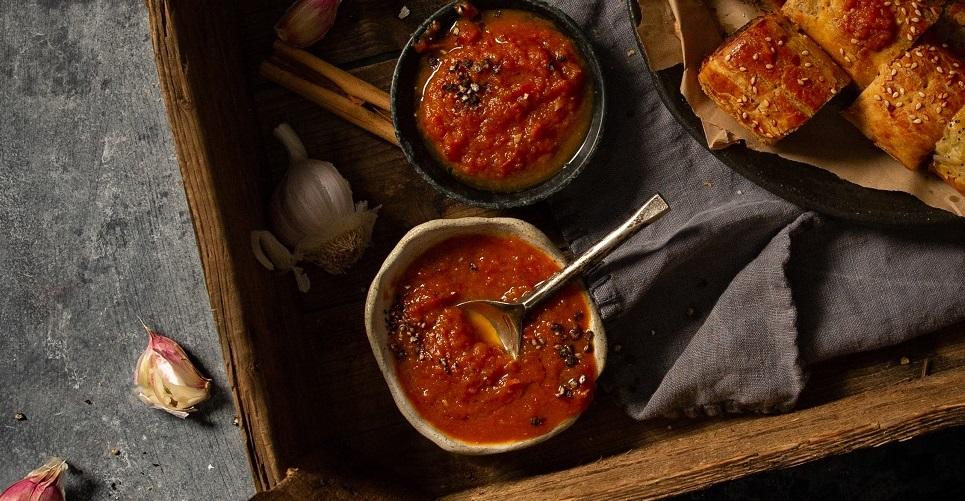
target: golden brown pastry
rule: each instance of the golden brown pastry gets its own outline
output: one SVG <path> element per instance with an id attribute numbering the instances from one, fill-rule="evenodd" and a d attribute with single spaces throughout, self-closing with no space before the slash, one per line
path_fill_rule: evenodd
<path id="1" fill-rule="evenodd" d="M 849 77 L 814 42 L 795 30 L 777 13 L 756 18 L 730 37 L 712 54 L 703 61 L 698 78 L 702 89 L 722 109 L 766 143 L 774 143 L 796 130 L 808 120 L 841 89 L 849 83 Z"/>
<path id="2" fill-rule="evenodd" d="M 850 108 L 845 112 L 845 116 L 881 148 L 910 169 L 918 169 L 933 150 L 937 141 L 941 138 L 945 127 L 965 102 L 965 82 L 962 78 L 962 62 L 948 50 L 932 45 L 923 44 L 908 51 L 900 58 L 892 62 L 859 96 Z"/>
<path id="3" fill-rule="evenodd" d="M 936 145 L 936 150 L 931 170 L 965 196 L 965 106 L 955 116 L 945 128 L 943 137 Z"/>
<path id="4" fill-rule="evenodd" d="M 834 58 L 851 76 L 861 88 L 868 86 L 877 75 L 880 66 L 889 63 L 914 45 L 915 41 L 936 22 L 941 12 L 942 0 L 788 0 L 781 10 L 787 17 L 796 23 Z"/>

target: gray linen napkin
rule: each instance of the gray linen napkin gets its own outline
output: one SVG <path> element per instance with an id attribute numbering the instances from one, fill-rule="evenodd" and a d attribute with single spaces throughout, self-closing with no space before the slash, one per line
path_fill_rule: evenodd
<path id="1" fill-rule="evenodd" d="M 607 377 L 617 384 L 630 415 L 640 420 L 666 415 L 751 411 L 762 412 L 790 410 L 805 384 L 807 364 L 840 355 L 894 344 L 965 320 L 965 241 L 961 232 L 941 231 L 875 230 L 824 219 L 766 192 L 720 163 L 678 125 L 660 101 L 637 50 L 627 6 L 623 0 L 554 2 L 583 26 L 595 44 L 606 73 L 609 111 L 606 136 L 593 165 L 570 187 L 551 201 L 565 237 L 575 252 L 583 252 L 654 193 L 660 191 L 673 207 L 668 215 L 632 239 L 586 276 L 592 293 L 605 317 L 611 350 Z"/>

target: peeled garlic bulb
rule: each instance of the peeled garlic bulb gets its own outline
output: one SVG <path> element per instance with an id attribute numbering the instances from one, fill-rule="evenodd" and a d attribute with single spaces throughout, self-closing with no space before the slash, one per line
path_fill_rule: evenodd
<path id="1" fill-rule="evenodd" d="M 64 460 L 55 457 L 48 460 L 45 464 L 29 473 L 26 477 L 12 484 L 0 494 L 0 501 L 65 501 L 65 494 L 61 482 L 62 475 L 69 467 Z"/>
<path id="2" fill-rule="evenodd" d="M 139 397 L 144 403 L 167 412 L 183 419 L 196 410 L 196 405 L 208 399 L 211 380 L 203 376 L 188 359 L 187 355 L 178 343 L 150 329 L 145 325 L 149 338 L 148 346 L 138 360 L 134 377 Z"/>
<path id="3" fill-rule="evenodd" d="M 279 240 L 291 250 L 292 264 L 264 232 L 252 232 L 252 248 L 263 266 L 266 260 L 273 264 L 268 269 L 293 270 L 299 275 L 293 264 L 304 260 L 315 263 L 331 274 L 342 274 L 360 258 L 371 237 L 377 209 L 369 210 L 366 202 L 354 203 L 350 185 L 329 162 L 309 159 L 302 143 L 289 125 L 281 124 L 275 130 L 276 137 L 284 144 L 290 155 L 291 166 L 274 193 L 270 207 L 270 219 Z M 299 288 L 307 290 L 307 278 L 301 275 Z M 306 280 L 304 288 L 301 280 Z"/>

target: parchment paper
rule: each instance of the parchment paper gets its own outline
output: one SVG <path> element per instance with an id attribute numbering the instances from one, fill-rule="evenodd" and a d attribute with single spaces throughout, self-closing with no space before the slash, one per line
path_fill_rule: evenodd
<path id="1" fill-rule="evenodd" d="M 965 198 L 953 188 L 926 171 L 912 172 L 877 147 L 839 114 L 839 110 L 827 106 L 798 131 L 775 145 L 762 144 L 727 114 L 718 108 L 700 89 L 697 78 L 701 61 L 721 44 L 726 34 L 732 33 L 762 12 L 758 6 L 745 0 L 639 0 L 643 20 L 638 30 L 652 68 L 658 71 L 682 63 L 684 70 L 680 91 L 701 121 L 710 149 L 722 149 L 743 140 L 752 150 L 773 153 L 785 158 L 815 166 L 863 187 L 909 193 L 928 205 L 965 217 Z"/>

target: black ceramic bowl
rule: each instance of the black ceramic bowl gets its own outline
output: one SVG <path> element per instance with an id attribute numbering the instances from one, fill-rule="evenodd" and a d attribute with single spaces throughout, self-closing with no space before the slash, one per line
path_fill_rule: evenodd
<path id="1" fill-rule="evenodd" d="M 470 2 L 480 10 L 513 9 L 527 11 L 554 22 L 557 29 L 573 41 L 582 54 L 592 87 L 592 111 L 587 135 L 574 156 L 552 177 L 534 186 L 513 192 L 496 192 L 483 190 L 466 184 L 451 174 L 448 168 L 436 160 L 426 145 L 416 123 L 416 83 L 421 55 L 412 47 L 433 22 L 438 20 L 445 31 L 458 17 L 455 7 L 458 2 L 453 2 L 440 9 L 422 23 L 402 50 L 392 79 L 391 92 L 392 117 L 397 137 L 408 161 L 424 179 L 436 189 L 458 201 L 475 206 L 500 209 L 529 205 L 545 199 L 571 182 L 589 163 L 601 138 L 605 112 L 605 90 L 601 68 L 593 48 L 578 26 L 563 12 L 542 2 L 530 0 L 477 0 Z"/>

